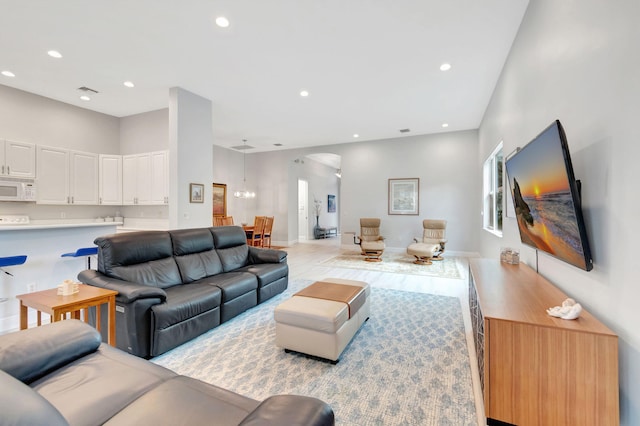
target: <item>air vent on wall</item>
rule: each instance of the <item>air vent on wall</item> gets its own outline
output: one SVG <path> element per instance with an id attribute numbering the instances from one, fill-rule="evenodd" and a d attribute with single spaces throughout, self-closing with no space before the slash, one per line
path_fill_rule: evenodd
<path id="1" fill-rule="evenodd" d="M 83 87 L 79 87 L 78 90 L 85 92 L 91 92 L 96 94 L 100 93 L 96 90 L 92 89 L 85 86 L 81 86 Z"/>
<path id="2" fill-rule="evenodd" d="M 410 129 L 408 128 L 404 128 L 406 129 L 400 129 L 399 131 L 402 133 L 406 133 L 410 132 Z"/>

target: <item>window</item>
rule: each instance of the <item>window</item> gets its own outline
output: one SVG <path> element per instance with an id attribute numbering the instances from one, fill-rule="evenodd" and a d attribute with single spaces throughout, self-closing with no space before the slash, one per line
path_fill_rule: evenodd
<path id="1" fill-rule="evenodd" d="M 503 198 L 503 144 L 501 141 L 484 163 L 483 170 L 483 228 L 502 237 Z"/>

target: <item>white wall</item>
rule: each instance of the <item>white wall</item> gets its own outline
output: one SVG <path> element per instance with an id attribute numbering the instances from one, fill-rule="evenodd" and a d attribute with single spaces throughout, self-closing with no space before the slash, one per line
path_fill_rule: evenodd
<path id="1" fill-rule="evenodd" d="M 481 198 L 478 158 L 478 140 L 476 131 L 464 131 L 393 139 L 251 154 L 247 154 L 247 186 L 257 191 L 257 198 L 247 202 L 246 214 L 249 219 L 256 214 L 274 214 L 274 240 L 291 243 L 297 241 L 297 179 L 302 178 L 310 181 L 310 208 L 315 194 L 323 200 L 323 210 L 326 211 L 326 195 L 335 189 L 338 202 L 338 217 L 321 216 L 320 224 L 332 226 L 334 219 L 342 232 L 348 231 L 359 232 L 359 217 L 380 217 L 382 221 L 382 232 L 387 239 L 387 247 L 405 249 L 415 236 L 421 236 L 423 218 L 440 218 L 448 220 L 447 249 L 466 252 L 477 252 L 479 248 L 478 230 L 481 225 L 478 205 Z M 388 215 L 388 178 L 420 178 L 420 210 L 418 216 L 404 216 Z M 316 163 L 304 157 L 313 153 L 332 153 L 342 156 L 342 179 L 338 182 L 333 169 Z M 219 157 L 217 153 L 214 159 L 215 174 L 223 179 L 229 169 L 241 167 L 241 158 L 232 163 L 225 161 L 228 157 Z M 305 163 L 295 163 L 295 159 L 303 159 Z M 231 208 L 229 214 L 237 215 Z"/>
<path id="2" fill-rule="evenodd" d="M 169 149 L 169 108 L 153 111 L 120 118 L 120 123 L 119 146 L 120 150 L 119 154 L 123 155 L 136 154 Z"/>
<path id="3" fill-rule="evenodd" d="M 0 138 L 83 151 L 106 154 L 119 154 L 119 118 L 91 111 L 6 86 L 0 85 Z"/>
<path id="4" fill-rule="evenodd" d="M 170 184 L 169 209 L 169 223 L 170 229 L 203 227 L 212 225 L 212 194 L 211 184 L 213 180 L 213 147 L 212 107 L 211 101 L 181 88 L 175 87 L 170 89 L 169 116 Z M 204 203 L 190 203 L 190 183 L 204 184 Z"/>
<path id="5" fill-rule="evenodd" d="M 359 218 L 364 217 L 381 217 L 381 233 L 385 238 L 386 247 L 406 248 L 414 237 L 422 235 L 422 220 L 427 218 L 447 220 L 447 249 L 474 253 L 478 248 L 477 230 L 480 223 L 477 212 L 481 189 L 478 175 L 480 168 L 477 162 L 477 131 L 464 131 L 341 145 L 335 150 L 342 158 L 342 194 L 341 223 L 342 231 L 354 231 L 359 234 Z M 388 182 L 389 178 L 420 178 L 419 215 L 388 215 Z"/>
<path id="6" fill-rule="evenodd" d="M 594 259 L 594 270 L 585 272 L 544 254 L 538 256 L 538 271 L 583 305 L 619 335 L 621 418 L 622 425 L 640 425 L 640 330 L 637 326 L 640 295 L 636 267 L 636 248 L 640 235 L 636 221 L 640 202 L 633 189 L 637 181 L 640 132 L 637 124 L 640 94 L 640 25 L 640 2 L 634 1 L 606 2 L 598 0 L 567 1 L 537 0 L 530 4 L 480 128 L 480 151 L 477 161 L 481 164 L 499 140 L 504 140 L 504 152 L 508 153 L 527 143 L 555 119 L 559 119 L 565 128 L 576 177 L 582 181 L 583 207 Z M 535 267 L 536 261 L 534 250 L 520 244 L 516 221 L 508 218 L 504 220 L 504 238 L 500 239 L 484 231 L 481 235 L 482 256 L 498 258 L 500 245 L 520 247 L 522 260 Z"/>

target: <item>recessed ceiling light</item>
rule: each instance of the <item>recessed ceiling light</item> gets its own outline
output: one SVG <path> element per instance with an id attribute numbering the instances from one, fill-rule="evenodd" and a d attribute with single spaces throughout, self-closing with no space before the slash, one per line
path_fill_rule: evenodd
<path id="1" fill-rule="evenodd" d="M 54 58 L 62 58 L 62 57 L 61 53 L 55 50 L 50 50 L 46 53 L 50 56 Z"/>
<path id="2" fill-rule="evenodd" d="M 443 71 L 447 71 L 451 69 L 451 64 L 447 63 L 444 63 L 440 66 L 440 70 Z"/>
<path id="3" fill-rule="evenodd" d="M 129 88 L 133 88 L 135 86 L 133 82 L 129 81 L 126 81 L 122 84 L 125 84 L 123 85 Z"/>
<path id="4" fill-rule="evenodd" d="M 5 70 L 1 72 L 1 74 L 7 77 L 15 77 L 15 74 L 8 70 Z"/>
<path id="5" fill-rule="evenodd" d="M 225 17 L 221 16 L 219 18 L 218 16 L 215 20 L 216 25 L 222 28 L 227 28 L 230 24 L 229 20 Z"/>
<path id="6" fill-rule="evenodd" d="M 84 101 L 90 101 L 91 99 L 90 97 L 86 95 L 82 95 L 81 97 L 80 95 L 80 99 Z"/>
<path id="7" fill-rule="evenodd" d="M 309 92 L 307 90 L 303 90 L 300 92 L 300 96 L 303 97 L 307 97 L 309 96 Z"/>
<path id="8" fill-rule="evenodd" d="M 446 128 L 450 125 L 447 123 L 443 123 L 442 126 L 444 128 Z"/>
<path id="9" fill-rule="evenodd" d="M 359 134 L 353 134 L 354 139 L 355 138 L 359 138 Z"/>

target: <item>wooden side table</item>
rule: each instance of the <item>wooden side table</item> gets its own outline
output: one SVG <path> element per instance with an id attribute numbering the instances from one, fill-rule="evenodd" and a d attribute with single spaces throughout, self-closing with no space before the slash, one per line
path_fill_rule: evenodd
<path id="1" fill-rule="evenodd" d="M 99 306 L 108 303 L 108 344 L 115 347 L 115 297 L 119 292 L 105 289 L 84 284 L 78 284 L 79 292 L 68 296 L 57 295 L 57 288 L 50 289 L 16 296 L 20 303 L 20 330 L 28 328 L 28 308 L 30 307 L 37 310 L 37 325 L 41 326 L 41 312 L 51 315 L 51 322 L 63 320 L 68 312 L 72 318 L 80 319 L 80 310 L 84 310 L 84 320 L 88 323 L 88 308 L 96 306 L 96 327 L 100 331 L 100 311 Z"/>

